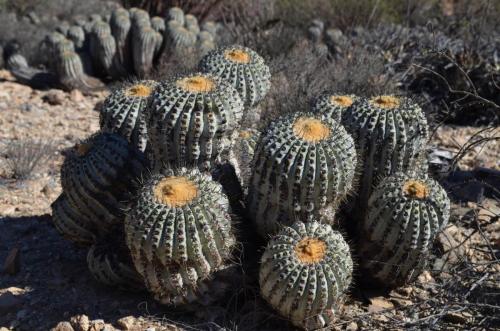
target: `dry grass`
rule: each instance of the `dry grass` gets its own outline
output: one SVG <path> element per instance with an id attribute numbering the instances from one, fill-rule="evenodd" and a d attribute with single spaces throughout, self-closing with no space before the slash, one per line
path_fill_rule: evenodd
<path id="1" fill-rule="evenodd" d="M 35 171 L 39 169 L 45 163 L 51 159 L 55 151 L 55 146 L 52 142 L 48 142 L 27 140 L 22 140 L 20 141 L 10 141 L 5 144 L 4 157 L 4 162 L 7 169 L 7 173 L 16 179 L 26 179 L 33 175 Z"/>

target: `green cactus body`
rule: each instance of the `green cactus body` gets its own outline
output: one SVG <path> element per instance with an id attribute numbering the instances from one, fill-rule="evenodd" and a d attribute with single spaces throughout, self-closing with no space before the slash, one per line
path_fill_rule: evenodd
<path id="1" fill-rule="evenodd" d="M 196 45 L 196 34 L 188 30 L 184 26 L 179 26 L 177 22 L 173 21 L 176 23 L 169 24 L 168 35 L 171 43 L 173 47 L 173 52 L 183 52 L 189 50 Z"/>
<path id="2" fill-rule="evenodd" d="M 116 51 L 116 43 L 111 33 L 111 29 L 108 23 L 99 21 L 94 23 L 90 37 L 90 52 L 94 66 L 97 72 L 101 72 L 105 75 L 110 75 Z"/>
<path id="3" fill-rule="evenodd" d="M 71 27 L 70 27 L 68 31 L 68 38 L 73 42 L 76 49 L 79 50 L 83 48 L 85 43 L 85 33 L 82 27 L 75 25 Z"/>
<path id="4" fill-rule="evenodd" d="M 56 56 L 65 52 L 75 52 L 75 48 L 74 43 L 70 40 L 65 38 L 54 45 L 54 55 Z"/>
<path id="5" fill-rule="evenodd" d="M 379 180 L 384 177 L 400 171 L 406 171 L 410 168 L 415 157 L 425 145 L 428 133 L 427 121 L 419 106 L 409 99 L 386 95 L 382 95 L 368 100 L 360 98 L 348 109 L 344 113 L 342 122 L 346 128 L 352 135 L 357 144 L 361 164 L 363 164 L 356 201 L 354 205 L 356 210 L 356 219 L 360 220 L 364 218 L 363 213 L 366 212 L 367 203 L 373 187 L 377 185 Z"/>
<path id="6" fill-rule="evenodd" d="M 178 7 L 173 7 L 169 9 L 168 14 L 168 20 L 171 21 L 175 21 L 179 23 L 181 27 L 183 24 L 184 26 L 184 13 L 182 9 Z"/>
<path id="7" fill-rule="evenodd" d="M 61 168 L 61 183 L 64 193 L 71 205 L 76 207 L 80 213 L 93 223 L 97 236 L 107 233 L 114 224 L 120 224 L 123 220 L 123 211 L 126 206 L 124 202 L 129 200 L 134 193 L 134 183 L 142 174 L 145 164 L 144 157 L 140 152 L 128 145 L 126 139 L 116 134 L 108 133 L 99 133 L 76 145 L 74 149 L 69 151 Z"/>
<path id="8" fill-rule="evenodd" d="M 243 104 L 237 92 L 232 86 L 212 75 L 197 73 L 161 83 L 153 95 L 151 105 L 147 113 L 149 117 L 147 121 L 149 137 L 153 152 L 154 169 L 158 169 L 165 163 L 196 165 L 203 169 L 208 169 L 218 158 L 223 151 L 229 148 L 231 135 L 236 128 L 243 112 Z"/>
<path id="9" fill-rule="evenodd" d="M 198 33 L 197 38 L 199 42 L 210 42 L 214 43 L 214 38 L 212 34 L 206 31 L 202 31 Z"/>
<path id="10" fill-rule="evenodd" d="M 327 225 L 316 222 L 305 223 L 297 222 L 290 227 L 284 226 L 277 235 L 271 239 L 262 257 L 260 271 L 259 280 L 262 297 L 284 317 L 290 319 L 293 324 L 308 330 L 328 327 L 334 320 L 334 314 L 337 305 L 350 285 L 352 276 L 353 264 L 348 245 L 340 234 Z"/>
<path id="11" fill-rule="evenodd" d="M 100 239 L 91 246 L 87 254 L 87 266 L 94 279 L 103 284 L 112 287 L 117 287 L 126 290 L 140 290 L 144 288 L 142 277 L 136 270 L 132 261 L 129 250 L 125 243 L 125 237 L 122 227 L 113 229 L 107 236 Z"/>
<path id="12" fill-rule="evenodd" d="M 203 56 L 207 54 L 211 51 L 215 49 L 216 46 L 215 45 L 212 41 L 205 40 L 198 43 L 197 48 L 200 55 Z"/>
<path id="13" fill-rule="evenodd" d="M 253 107 L 265 97 L 270 87 L 270 72 L 262 57 L 252 50 L 245 47 L 235 45 L 214 50 L 203 57 L 200 63 L 200 71 L 210 73 L 230 82 L 237 90 L 240 94 L 246 106 Z"/>
<path id="14" fill-rule="evenodd" d="M 352 138 L 340 124 L 332 119 L 311 113 L 297 113 L 285 115 L 270 125 L 260 139 L 253 161 L 253 174 L 249 188 L 248 201 L 247 205 L 251 218 L 256 223 L 258 232 L 263 236 L 276 232 L 279 227 L 279 222 L 286 224 L 292 223 L 295 217 L 299 215 L 306 217 L 314 216 L 321 209 L 331 204 L 337 206 L 344 197 L 351 191 L 357 162 L 355 146 Z"/>
<path id="15" fill-rule="evenodd" d="M 113 37 L 115 38 L 116 46 L 116 54 L 118 65 L 124 69 L 124 71 L 129 71 L 132 67 L 132 62 L 130 45 L 130 41 L 131 21 L 128 12 L 125 10 L 124 12 L 120 12 L 116 14 L 114 12 L 111 18 L 110 25 Z"/>
<path id="16" fill-rule="evenodd" d="M 186 29 L 195 34 L 198 34 L 200 31 L 200 27 L 199 27 L 197 18 L 194 15 L 188 14 L 186 15 L 185 16 L 184 24 L 186 28 Z"/>
<path id="17" fill-rule="evenodd" d="M 325 115 L 334 120 L 341 123 L 342 118 L 342 114 L 358 99 L 355 95 L 351 95 L 335 93 L 324 93 L 317 98 L 313 103 L 311 111 L 317 113 Z"/>
<path id="18" fill-rule="evenodd" d="M 360 229 L 361 237 L 358 245 L 361 268 L 366 271 L 368 278 L 385 286 L 397 286 L 414 280 L 424 268 L 433 241 L 437 233 L 448 223 L 450 203 L 445 190 L 433 179 L 422 177 L 413 177 L 400 173 L 384 179 L 374 191 L 369 200 L 367 215 Z"/>
<path id="19" fill-rule="evenodd" d="M 100 113 L 100 126 L 103 131 L 117 133 L 126 138 L 130 143 L 141 151 L 145 151 L 148 140 L 146 124 L 144 114 L 149 96 L 153 93 L 157 83 L 153 81 L 140 81 L 138 82 L 121 88 L 110 94 L 106 99 Z"/>
<path id="20" fill-rule="evenodd" d="M 259 131 L 254 129 L 236 130 L 236 135 L 233 141 L 233 145 L 230 151 L 229 160 L 235 170 L 236 175 L 240 179 L 242 188 L 247 189 L 252 173 L 252 165 L 251 165 L 260 135 Z"/>
<path id="21" fill-rule="evenodd" d="M 203 31 L 209 32 L 212 36 L 215 39 L 217 35 L 217 25 L 212 21 L 207 21 L 202 24 L 201 29 Z"/>
<path id="22" fill-rule="evenodd" d="M 165 20 L 161 17 L 156 16 L 151 18 L 151 27 L 157 32 L 158 32 L 163 35 L 164 34 L 166 30 L 166 27 Z"/>
<path id="23" fill-rule="evenodd" d="M 149 27 L 137 30 L 134 30 L 132 42 L 133 57 L 134 67 L 136 73 L 139 77 L 143 77 L 147 75 L 152 69 L 153 65 L 153 60 L 158 41 L 157 40 L 157 34 L 155 30 Z"/>
<path id="24" fill-rule="evenodd" d="M 144 10 L 140 9 L 135 9 L 137 10 L 130 10 L 130 16 L 133 26 L 136 26 L 142 28 L 147 27 L 151 27 L 150 18 L 148 12 Z"/>
<path id="25" fill-rule="evenodd" d="M 143 184 L 125 220 L 126 239 L 136 268 L 143 277 L 147 288 L 160 303 L 171 304 L 184 303 L 196 301 L 207 294 L 206 282 L 218 271 L 227 268 L 235 240 L 232 230 L 227 197 L 223 194 L 220 184 L 211 180 L 210 176 L 193 169 L 181 168 L 177 169 L 164 169 L 161 174 L 154 175 Z"/>
<path id="26" fill-rule="evenodd" d="M 68 31 L 70 27 L 69 23 L 65 21 L 62 21 L 57 27 L 56 25 L 55 31 L 60 33 L 65 36 L 67 36 L 68 32 Z"/>
<path id="27" fill-rule="evenodd" d="M 56 70 L 60 81 L 67 89 L 80 88 L 85 87 L 86 76 L 84 72 L 83 64 L 81 58 L 77 53 L 71 51 L 67 51 L 62 53 L 57 56 Z"/>
<path id="28" fill-rule="evenodd" d="M 58 231 L 67 239 L 79 244 L 89 245 L 96 241 L 96 234 L 97 232 L 95 224 L 86 215 L 79 212 L 78 208 L 71 204 L 63 193 L 51 204 L 52 212 L 52 217 L 53 223 Z"/>

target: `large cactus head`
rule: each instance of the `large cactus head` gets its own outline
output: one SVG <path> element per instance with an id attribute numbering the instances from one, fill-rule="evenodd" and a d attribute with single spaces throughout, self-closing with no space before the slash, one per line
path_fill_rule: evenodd
<path id="1" fill-rule="evenodd" d="M 352 106 L 354 102 L 358 97 L 354 95 L 350 94 L 334 93 L 328 92 L 321 95 L 313 101 L 312 110 L 314 112 L 323 114 L 335 120 L 340 122 L 342 118 L 342 114 L 350 107 Z"/>
<path id="2" fill-rule="evenodd" d="M 131 144 L 143 152 L 146 147 L 148 139 L 144 113 L 149 99 L 157 85 L 155 81 L 146 80 L 128 84 L 110 94 L 106 99 L 100 112 L 100 126 L 103 131 L 108 132 L 113 132 L 124 136 Z"/>
<path id="3" fill-rule="evenodd" d="M 352 189 L 357 160 L 354 142 L 342 125 L 330 118 L 319 114 L 298 112 L 293 114 L 285 115 L 274 122 L 270 124 L 260 140 L 253 161 L 253 175 L 249 186 L 248 205 L 251 218 L 256 222 L 260 234 L 264 236 L 277 230 L 280 223 L 290 224 L 298 214 L 305 217 L 315 215 L 323 208 L 330 204 L 337 206 Z"/>
<path id="4" fill-rule="evenodd" d="M 398 173 L 384 179 L 374 191 L 369 201 L 367 215 L 360 228 L 361 238 L 359 244 L 360 265 L 366 272 L 367 278 L 375 281 L 385 286 L 395 286 L 414 280 L 425 267 L 425 262 L 428 258 L 430 248 L 436 235 L 447 223 L 449 216 L 449 200 L 445 191 L 436 181 L 424 176 L 415 176 Z"/>
<path id="5" fill-rule="evenodd" d="M 347 290 L 351 282 L 353 266 L 349 247 L 340 233 L 333 230 L 330 226 L 313 221 L 308 223 L 297 222 L 290 226 L 283 227 L 278 234 L 271 239 L 262 257 L 259 280 L 262 297 L 283 316 L 291 320 L 293 324 L 306 329 L 314 329 L 327 327 L 332 323 L 337 304 Z"/>
<path id="6" fill-rule="evenodd" d="M 251 49 L 241 46 L 236 45 L 217 49 L 209 53 L 203 57 L 200 63 L 200 70 L 211 73 L 229 82 L 237 89 L 245 103 L 245 105 L 253 107 L 265 97 L 270 87 L 270 71 L 263 58 Z"/>
<path id="7" fill-rule="evenodd" d="M 200 73 L 194 73 L 166 81 L 161 83 L 153 96 L 151 106 L 148 112 L 148 130 L 152 144 L 155 168 L 161 168 L 163 163 L 181 163 L 195 165 L 208 169 L 230 145 L 231 134 L 236 129 L 242 114 L 243 106 L 238 94 L 232 86 L 212 75 Z"/>
<path id="8" fill-rule="evenodd" d="M 235 240 L 232 230 L 227 197 L 222 192 L 221 186 L 206 175 L 195 169 L 180 168 L 176 169 L 166 169 L 145 181 L 126 218 L 125 225 L 127 240 L 136 268 L 143 277 L 147 287 L 160 302 L 170 304 L 190 302 L 206 297 L 211 277 L 215 276 L 217 271 L 227 269 Z"/>

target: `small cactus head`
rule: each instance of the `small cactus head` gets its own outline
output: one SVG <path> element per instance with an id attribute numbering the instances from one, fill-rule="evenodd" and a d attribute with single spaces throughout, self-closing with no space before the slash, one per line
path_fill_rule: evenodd
<path id="1" fill-rule="evenodd" d="M 194 93 L 206 93 L 210 92 L 214 90 L 216 86 L 216 82 L 210 78 L 202 75 L 195 75 L 188 77 L 182 78 L 176 81 L 176 85 L 187 92 Z"/>
<path id="2" fill-rule="evenodd" d="M 393 109 L 397 108 L 400 104 L 400 100 L 398 97 L 391 95 L 379 95 L 381 96 L 376 96 L 370 99 L 370 103 L 374 106 L 385 109 Z"/>
<path id="3" fill-rule="evenodd" d="M 250 130 L 240 130 L 238 134 L 239 137 L 243 139 L 248 139 L 252 137 L 253 135 L 252 131 Z"/>
<path id="4" fill-rule="evenodd" d="M 297 243 L 294 248 L 295 253 L 298 259 L 301 263 L 306 265 L 318 263 L 318 262 L 322 261 L 326 253 L 327 246 L 325 242 L 321 239 L 317 238 L 306 237 Z"/>
<path id="5" fill-rule="evenodd" d="M 146 98 L 150 96 L 153 90 L 152 87 L 144 84 L 138 83 L 140 84 L 135 84 L 131 86 L 126 90 L 125 94 L 130 97 L 139 97 Z"/>
<path id="6" fill-rule="evenodd" d="M 77 144 L 76 144 L 74 148 L 76 152 L 76 153 L 79 157 L 83 157 L 86 156 L 92 147 L 91 143 L 87 142 L 82 142 Z"/>
<path id="7" fill-rule="evenodd" d="M 194 182 L 185 177 L 171 176 L 170 177 L 166 177 L 159 182 L 154 189 L 154 196 L 157 202 L 161 203 L 173 208 L 185 206 L 198 196 L 198 187 Z"/>
<path id="8" fill-rule="evenodd" d="M 331 96 L 330 96 L 329 100 L 332 105 L 343 107 L 348 107 L 352 105 L 354 101 L 354 100 L 351 96 L 347 95 L 333 95 Z"/>
<path id="9" fill-rule="evenodd" d="M 429 193 L 429 189 L 428 187 L 424 182 L 417 180 L 410 179 L 405 182 L 403 186 L 403 191 L 404 195 L 410 198 L 417 199 L 424 199 L 428 197 Z"/>
<path id="10" fill-rule="evenodd" d="M 251 57 L 249 53 L 244 50 L 240 49 L 229 49 L 225 51 L 224 56 L 227 60 L 237 63 L 242 64 L 246 64 L 250 62 L 251 61 Z"/>
<path id="11" fill-rule="evenodd" d="M 330 130 L 328 126 L 320 120 L 312 117 L 300 117 L 293 123 L 293 131 L 296 137 L 300 138 L 306 141 L 315 143 L 327 138 L 330 136 Z"/>

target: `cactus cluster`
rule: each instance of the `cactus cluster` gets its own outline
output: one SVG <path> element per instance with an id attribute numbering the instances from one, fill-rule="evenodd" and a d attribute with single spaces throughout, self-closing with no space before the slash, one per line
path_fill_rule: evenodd
<path id="1" fill-rule="evenodd" d="M 111 79 L 121 79 L 133 76 L 143 78 L 151 72 L 163 53 L 176 54 L 196 54 L 203 55 L 215 48 L 217 41 L 217 35 L 220 25 L 211 21 L 205 21 L 200 27 L 196 17 L 189 14 L 185 15 L 181 9 L 176 7 L 170 9 L 166 17 L 150 17 L 146 11 L 136 8 L 126 9 L 118 7 L 114 9 L 109 17 L 103 17 L 97 14 L 92 15 L 88 20 L 76 17 L 72 26 L 68 23 L 58 26 L 55 31 L 47 36 L 43 43 L 43 50 L 49 54 L 49 67 L 58 77 L 61 85 L 68 89 L 78 88 L 83 89 L 90 89 L 102 86 L 91 76 L 106 80 Z"/>
<path id="2" fill-rule="evenodd" d="M 244 118 L 258 106 L 270 87 L 269 69 L 257 53 L 243 46 L 228 46 L 209 52 L 200 60 L 199 71 L 159 82 L 138 81 L 116 90 L 106 99 L 100 111 L 101 132 L 68 153 L 61 171 L 63 193 L 53 204 L 53 223 L 66 237 L 81 244 L 92 245 L 88 254 L 88 267 L 96 279 L 106 284 L 121 287 L 145 288 L 161 303 L 172 305 L 198 303 L 207 304 L 225 295 L 235 274 L 235 251 L 239 238 L 233 215 L 246 219 L 268 244 L 261 258 L 259 280 L 261 295 L 270 305 L 295 325 L 306 330 L 330 327 L 351 284 L 354 263 L 373 281 L 389 288 L 413 280 L 425 266 L 432 242 L 449 218 L 449 201 L 444 190 L 428 176 L 424 149 L 428 133 L 427 122 L 420 108 L 410 99 L 389 95 L 366 97 L 330 92 L 318 96 L 308 109 L 282 115 L 262 130 L 246 127 Z M 135 9 L 128 12 L 132 30 L 153 35 L 175 27 L 181 35 L 167 37 L 183 42 L 190 34 L 201 33 L 195 18 L 174 8 L 169 11 L 167 25 L 158 19 L 150 20 L 145 12 Z M 97 36 L 113 33 L 119 36 L 119 29 L 107 29 L 102 23 L 86 27 Z M 358 260 L 354 262 L 347 241 L 356 242 Z M 339 226 L 356 229 L 346 240 Z M 110 21 L 120 21 L 123 11 L 111 17 Z M 93 47 L 106 51 L 97 41 Z M 109 62 L 103 61 L 98 64 L 105 68 Z M 158 43 L 149 55 L 162 46 Z"/>

